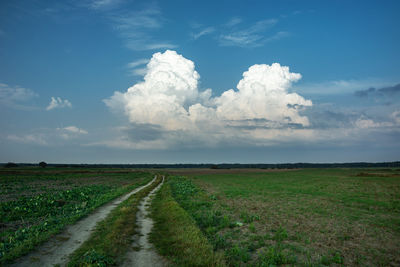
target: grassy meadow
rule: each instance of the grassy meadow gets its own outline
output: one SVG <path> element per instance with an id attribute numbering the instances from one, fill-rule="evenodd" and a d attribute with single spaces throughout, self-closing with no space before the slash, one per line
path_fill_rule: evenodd
<path id="1" fill-rule="evenodd" d="M 303 170 L 261 171 L 252 171 L 219 170 L 207 172 L 186 171 L 171 177 L 166 184 L 171 192 L 165 199 L 172 197 L 193 220 L 186 225 L 197 225 L 213 250 L 208 260 L 203 255 L 203 261 L 209 266 L 274 266 L 278 265 L 303 266 L 400 266 L 400 170 L 392 169 L 301 169 Z M 166 219 L 159 220 L 155 231 L 159 234 L 152 239 L 160 251 L 179 266 L 188 253 L 168 251 L 168 247 L 175 243 L 170 240 L 171 233 L 163 235 L 162 230 L 171 227 L 176 221 L 172 220 L 169 227 Z M 210 262 L 215 256 L 223 254 L 223 258 Z M 172 208 L 168 215 L 175 213 Z M 186 265 L 203 265 L 194 263 Z M 185 250 L 190 250 L 189 244 Z"/>

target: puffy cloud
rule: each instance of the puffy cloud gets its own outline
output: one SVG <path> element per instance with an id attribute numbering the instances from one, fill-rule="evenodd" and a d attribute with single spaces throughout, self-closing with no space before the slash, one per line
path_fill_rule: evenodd
<path id="1" fill-rule="evenodd" d="M 193 101 L 197 98 L 198 94 L 197 86 L 199 75 L 194 69 L 194 63 L 173 51 L 167 50 L 164 54 L 158 53 L 154 54 L 147 66 L 147 72 L 144 78 L 144 82 L 136 84 L 128 89 L 126 93 L 115 92 L 113 97 L 104 101 L 111 108 L 119 107 L 121 104 L 132 123 L 162 125 L 167 129 L 176 129 L 185 128 L 184 124 L 188 121 L 188 114 L 184 106 Z"/>
<path id="2" fill-rule="evenodd" d="M 252 66 L 243 74 L 243 78 L 237 85 L 238 91 L 230 90 L 223 93 L 220 97 L 216 99 L 217 109 L 217 113 L 220 118 L 230 120 L 266 119 L 272 121 L 287 123 L 298 123 L 308 127 L 309 124 L 307 117 L 299 115 L 298 110 L 304 106 L 311 106 L 312 102 L 307 100 L 295 93 L 288 93 L 288 90 L 292 83 L 298 81 L 302 75 L 295 73 L 290 73 L 289 68 L 276 63 L 270 66 L 265 64 Z"/>
<path id="3" fill-rule="evenodd" d="M 48 111 L 57 108 L 63 108 L 67 107 L 71 108 L 72 106 L 72 104 L 66 99 L 64 100 L 59 97 L 51 97 L 51 100 L 49 104 L 46 109 Z"/>
<path id="4" fill-rule="evenodd" d="M 221 95 L 213 98 L 211 88 L 200 92 L 197 87 L 200 76 L 196 71 L 194 63 L 173 51 L 168 50 L 163 53 L 155 53 L 147 65 L 144 80 L 132 86 L 125 92 L 115 92 L 113 96 L 103 101 L 111 110 L 124 112 L 134 126 L 130 132 L 137 132 L 141 137 L 143 133 L 152 132 L 151 144 L 157 143 L 152 138 L 164 138 L 166 142 L 188 142 L 211 143 L 225 142 L 229 139 L 269 140 L 280 135 L 285 138 L 297 134 L 296 129 L 307 127 L 309 122 L 307 117 L 300 115 L 301 110 L 313 104 L 296 93 L 289 93 L 289 87 L 301 78 L 300 74 L 290 72 L 289 68 L 276 63 L 269 65 L 264 64 L 251 66 L 243 75 L 237 86 L 237 90 L 228 90 Z M 138 131 L 139 125 L 145 125 L 145 131 Z M 286 133 L 282 134 L 284 128 L 291 130 Z M 135 141 L 141 138 L 134 137 Z"/>

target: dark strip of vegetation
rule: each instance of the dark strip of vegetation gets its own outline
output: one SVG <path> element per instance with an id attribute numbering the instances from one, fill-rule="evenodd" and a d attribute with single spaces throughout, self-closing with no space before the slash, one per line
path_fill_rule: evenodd
<path id="1" fill-rule="evenodd" d="M 259 163 L 255 164 L 241 164 L 237 163 L 233 164 L 226 163 L 218 164 L 213 164 L 209 163 L 203 164 L 47 164 L 48 167 L 65 168 L 134 168 L 145 169 L 149 168 L 156 169 L 171 168 L 175 169 L 194 168 L 230 169 L 243 169 L 250 168 L 273 169 L 286 169 L 309 168 L 367 168 L 371 167 L 380 168 L 396 168 L 400 167 L 400 161 L 393 162 L 362 162 L 340 163 L 290 163 L 268 164 L 263 164 Z M 38 163 L 14 163 L 11 162 L 7 163 L 0 163 L 0 166 L 6 168 L 29 167 L 38 166 Z"/>
<path id="2" fill-rule="evenodd" d="M 154 183 L 133 195 L 123 202 L 108 215 L 106 219 L 98 223 L 95 230 L 91 235 L 88 240 L 83 243 L 80 248 L 75 251 L 70 257 L 70 261 L 67 266 L 107 266 L 121 264 L 124 256 L 129 248 L 132 244 L 132 237 L 136 232 L 136 214 L 138 210 L 138 206 L 141 200 L 162 181 L 162 177 L 159 175 Z"/>
<path id="3" fill-rule="evenodd" d="M 115 188 L 107 185 L 90 185 L 61 191 L 55 190 L 30 196 L 23 196 L 16 200 L 3 202 L 0 202 L 0 226 L 3 228 L 0 234 L 0 265 L 11 262 L 15 259 L 27 253 L 54 235 L 62 231 L 66 226 L 74 223 L 81 218 L 87 215 L 98 207 L 112 200 L 121 195 L 130 191 L 143 184 L 148 183 L 151 179 L 151 173 L 135 173 L 133 177 L 143 177 L 144 179 L 133 180 L 133 183 L 129 185 Z"/>
<path id="4" fill-rule="evenodd" d="M 161 255 L 166 256 L 175 266 L 225 266 L 223 254 L 213 252 L 213 247 L 202 233 L 191 216 L 176 202 L 172 195 L 171 186 L 176 183 L 173 178 L 164 184 L 163 188 L 159 191 L 152 204 L 152 216 L 155 222 L 153 230 L 150 237 L 151 242 L 155 245 Z M 189 195 L 193 188 L 184 187 L 182 190 L 188 190 Z"/>

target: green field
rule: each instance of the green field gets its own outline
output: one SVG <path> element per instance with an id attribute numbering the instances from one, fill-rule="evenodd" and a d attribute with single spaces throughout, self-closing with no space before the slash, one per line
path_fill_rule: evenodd
<path id="1" fill-rule="evenodd" d="M 74 223 L 80 218 L 88 214 L 96 208 L 125 193 L 152 180 L 152 174 L 138 171 L 115 169 L 91 169 L 49 168 L 37 168 L 0 169 L 0 265 L 27 253 L 38 245 L 63 229 L 66 225 Z"/>
<path id="2" fill-rule="evenodd" d="M 203 169 L 164 170 L 167 179 L 153 201 L 151 216 L 155 223 L 150 238 L 156 250 L 173 266 L 400 266 L 400 169 L 371 168 L 367 169 L 294 169 L 288 170 L 266 169 Z M 0 169 L 0 265 L 8 263 L 33 249 L 62 230 L 68 225 L 91 213 L 94 209 L 131 190 L 150 181 L 154 175 L 154 171 L 143 172 L 130 169 L 46 168 L 31 167 L 31 168 Z M 124 262 L 124 255 L 130 248 L 133 234 L 137 234 L 135 221 L 137 208 L 142 198 L 162 180 L 159 174 L 157 182 L 121 203 L 108 217 L 98 224 L 92 236 L 70 256 L 70 266 L 114 266 Z"/>
<path id="3" fill-rule="evenodd" d="M 400 266 L 400 171 L 392 169 L 305 169 L 299 170 L 252 172 L 237 172 L 230 170 L 226 173 L 207 173 L 192 171 L 182 172 L 187 178 L 180 176 L 172 176 L 166 185 L 170 188 L 172 197 L 190 216 L 207 239 L 215 254 L 223 254 L 226 264 L 230 266 L 267 266 L 284 265 L 307 266 L 333 266 L 337 265 L 354 266 Z M 166 235 L 162 236 L 162 227 L 168 227 L 159 219 L 160 236 L 153 239 L 160 250 L 178 265 L 188 257 L 180 253 L 167 252 L 166 248 L 171 245 Z"/>

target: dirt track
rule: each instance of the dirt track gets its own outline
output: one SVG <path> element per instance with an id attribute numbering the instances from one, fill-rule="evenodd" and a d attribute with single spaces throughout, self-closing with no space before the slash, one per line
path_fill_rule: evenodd
<path id="1" fill-rule="evenodd" d="M 65 266 L 69 255 L 80 246 L 83 242 L 87 240 L 98 222 L 102 220 L 115 208 L 122 202 L 130 197 L 131 195 L 136 193 L 153 183 L 156 179 L 156 176 L 152 181 L 145 185 L 137 188 L 129 193 L 122 196 L 98 208 L 91 214 L 75 224 L 70 226 L 64 231 L 37 248 L 29 254 L 16 260 L 16 261 L 12 266 L 52 266 L 56 265 Z"/>
<path id="2" fill-rule="evenodd" d="M 139 234 L 135 236 L 135 240 L 133 244 L 133 250 L 127 253 L 126 260 L 122 266 L 134 266 L 144 266 L 161 267 L 166 265 L 162 257 L 157 254 L 152 245 L 149 241 L 148 236 L 152 229 L 154 223 L 152 219 L 148 217 L 149 212 L 148 207 L 150 206 L 152 198 L 155 194 L 161 187 L 164 181 L 164 176 L 163 181 L 155 188 L 143 199 L 139 205 L 139 211 L 137 214 L 137 222 L 138 228 L 137 230 Z"/>

